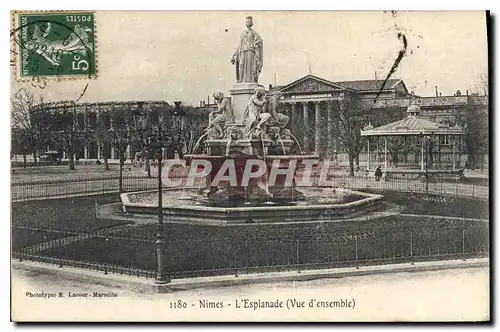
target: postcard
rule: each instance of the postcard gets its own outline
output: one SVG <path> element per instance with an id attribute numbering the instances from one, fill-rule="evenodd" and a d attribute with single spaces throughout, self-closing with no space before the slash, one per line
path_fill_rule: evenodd
<path id="1" fill-rule="evenodd" d="M 92 11 L 11 11 L 11 126 L 11 320 L 15 322 L 420 322 L 484 322 L 490 320 L 490 204 L 488 11 Z"/>

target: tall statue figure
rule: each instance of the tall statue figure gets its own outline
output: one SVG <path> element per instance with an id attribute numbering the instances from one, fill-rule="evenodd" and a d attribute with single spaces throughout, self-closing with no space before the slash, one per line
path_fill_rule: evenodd
<path id="1" fill-rule="evenodd" d="M 244 31 L 240 38 L 240 42 L 231 59 L 231 63 L 235 64 L 237 81 L 239 83 L 245 82 L 246 83 L 258 83 L 258 77 L 261 71 L 263 64 L 263 41 L 259 34 L 252 30 L 253 22 L 252 17 L 250 16 L 246 18 L 247 30 Z"/>

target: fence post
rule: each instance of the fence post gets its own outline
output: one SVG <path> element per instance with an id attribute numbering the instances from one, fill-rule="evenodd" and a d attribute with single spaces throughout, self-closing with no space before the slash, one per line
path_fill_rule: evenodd
<path id="1" fill-rule="evenodd" d="M 439 227 L 437 230 L 437 257 L 439 257 L 440 253 L 440 238 Z"/>
<path id="2" fill-rule="evenodd" d="M 238 250 L 235 250 L 234 253 L 234 265 L 235 273 L 235 277 L 238 277 L 237 262 L 237 252 L 239 252 L 239 245 L 236 246 L 238 246 Z"/>
<path id="3" fill-rule="evenodd" d="M 300 257 L 299 252 L 299 240 L 297 237 L 296 244 L 296 257 L 297 267 L 298 273 L 302 272 L 300 270 L 300 265 L 299 261 Z"/>
<path id="4" fill-rule="evenodd" d="M 358 236 L 356 233 L 355 238 L 355 255 L 356 265 L 356 269 L 359 269 L 358 256 Z"/>
<path id="5" fill-rule="evenodd" d="M 413 234 L 411 230 L 410 233 L 410 257 L 411 265 L 414 265 L 413 256 Z"/>
<path id="6" fill-rule="evenodd" d="M 465 234 L 466 230 L 464 229 L 463 228 L 462 235 L 462 250 L 463 258 L 464 262 L 466 260 L 465 251 Z"/>
<path id="7" fill-rule="evenodd" d="M 61 237 L 59 237 L 58 242 L 60 251 L 62 249 L 63 245 L 63 238 Z M 63 268 L 63 259 L 60 259 L 60 260 L 59 264 L 60 262 L 59 268 Z"/>
<path id="8" fill-rule="evenodd" d="M 472 185 L 472 196 L 474 199 L 475 191 L 475 185 Z"/>

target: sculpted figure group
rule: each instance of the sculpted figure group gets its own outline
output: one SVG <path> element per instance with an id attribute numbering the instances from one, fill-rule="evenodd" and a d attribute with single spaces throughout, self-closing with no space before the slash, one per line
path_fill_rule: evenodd
<path id="1" fill-rule="evenodd" d="M 261 135 L 267 136 L 269 127 L 277 127 L 279 128 L 275 134 L 279 134 L 285 128 L 289 121 L 289 117 L 286 115 L 278 112 L 279 99 L 282 96 L 280 92 L 276 92 L 266 95 L 264 88 L 257 88 L 254 94 L 250 99 L 245 112 L 244 118 L 244 122 L 246 122 L 246 136 L 249 138 L 255 138 L 263 136 Z"/>
<path id="2" fill-rule="evenodd" d="M 289 122 L 289 116 L 278 112 L 279 99 L 283 96 L 280 92 L 271 93 L 266 95 L 265 90 L 260 87 L 255 90 L 246 107 L 243 119 L 245 126 L 244 136 L 247 138 L 258 138 L 267 136 L 269 127 L 275 127 L 273 131 L 276 136 L 280 134 Z M 224 97 L 222 92 L 215 92 L 213 95 L 217 105 L 217 109 L 209 114 L 209 124 L 206 130 L 207 136 L 212 139 L 221 139 L 225 138 L 225 128 L 227 124 L 234 122 L 234 114 L 232 110 L 230 101 Z"/>
<path id="3" fill-rule="evenodd" d="M 236 137 L 255 138 L 268 137 L 275 138 L 281 134 L 287 136 L 285 128 L 290 118 L 284 114 L 278 113 L 279 98 L 283 96 L 278 92 L 267 94 L 263 88 L 259 86 L 251 97 L 244 112 L 243 122 L 245 125 L 244 133 L 236 127 L 226 128 L 228 123 L 233 123 L 235 119 L 230 100 L 224 97 L 223 92 L 215 92 L 213 96 L 217 105 L 217 110 L 210 113 L 209 120 L 209 124 L 204 135 L 210 139 L 220 139 Z M 263 66 L 263 41 L 259 34 L 252 29 L 253 24 L 253 20 L 250 16 L 246 18 L 246 25 L 247 29 L 242 33 L 239 43 L 231 59 L 232 64 L 236 66 L 236 73 L 237 83 L 258 83 L 258 78 Z"/>

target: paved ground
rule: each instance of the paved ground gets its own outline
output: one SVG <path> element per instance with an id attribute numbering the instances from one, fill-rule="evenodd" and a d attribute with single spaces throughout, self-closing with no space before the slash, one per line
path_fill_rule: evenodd
<path id="1" fill-rule="evenodd" d="M 237 320 L 278 321 L 300 320 L 305 321 L 381 321 L 436 320 L 440 321 L 457 320 L 484 320 L 489 318 L 489 272 L 487 268 L 468 268 L 464 269 L 349 277 L 338 279 L 325 279 L 303 282 L 285 282 L 270 284 L 250 285 L 185 291 L 167 294 L 139 294 L 128 290 L 108 288 L 102 285 L 56 278 L 52 275 L 39 274 L 25 270 L 12 270 L 13 319 L 18 320 L 66 320 L 173 321 L 233 321 Z M 251 301 L 283 301 L 284 309 L 261 309 L 244 308 L 244 299 Z M 350 302 L 355 308 L 309 308 L 309 300 Z M 102 298 L 68 298 L 68 292 L 78 293 L 91 292 L 114 292 L 118 297 Z M 30 298 L 26 292 L 63 293 L 65 297 L 53 299 Z M 286 309 L 287 299 L 305 302 L 305 308 Z M 224 308 L 201 308 L 201 302 L 207 301 L 215 304 L 221 302 Z M 183 307 L 185 302 L 187 308 L 174 308 L 175 304 Z"/>

